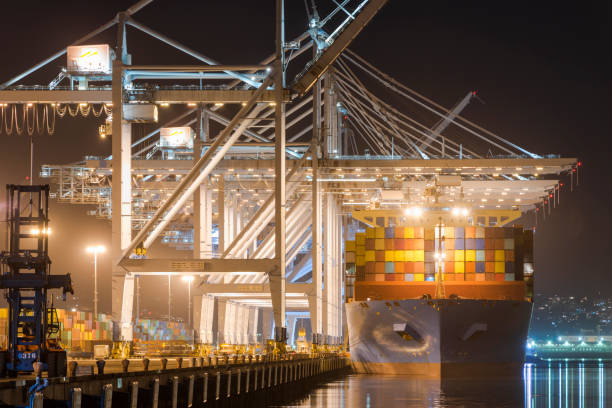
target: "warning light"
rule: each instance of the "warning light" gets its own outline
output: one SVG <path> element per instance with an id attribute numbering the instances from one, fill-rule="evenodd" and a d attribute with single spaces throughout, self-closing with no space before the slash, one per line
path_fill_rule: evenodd
<path id="1" fill-rule="evenodd" d="M 563 185 L 564 187 L 564 183 L 560 183 L 561 188 Z"/>
<path id="2" fill-rule="evenodd" d="M 343 118 L 344 120 L 348 120 L 348 115 L 344 115 Z"/>
<path id="3" fill-rule="evenodd" d="M 28 176 L 26 176 L 25 179 L 28 180 L 31 178 Z"/>
<path id="4" fill-rule="evenodd" d="M 549 198 L 553 198 L 553 194 L 551 194 L 553 193 L 549 194 Z"/>
<path id="5" fill-rule="evenodd" d="M 582 162 L 580 160 L 577 164 L 578 166 L 582 166 Z"/>
<path id="6" fill-rule="evenodd" d="M 477 94 L 477 91 L 473 91 L 472 94 L 474 96 L 478 95 Z"/>

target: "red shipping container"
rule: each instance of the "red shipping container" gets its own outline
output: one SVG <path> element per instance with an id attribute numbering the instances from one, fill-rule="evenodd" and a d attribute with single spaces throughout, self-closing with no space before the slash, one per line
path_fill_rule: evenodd
<path id="1" fill-rule="evenodd" d="M 499 227 L 494 229 L 494 234 L 496 239 L 503 239 L 505 236 L 505 228 L 499 228 Z"/>
<path id="2" fill-rule="evenodd" d="M 495 271 L 495 262 L 485 262 L 485 273 L 494 273 Z"/>
<path id="3" fill-rule="evenodd" d="M 384 262 L 385 260 L 385 251 L 379 250 L 381 251 L 375 251 L 375 261 L 378 262 Z"/>
<path id="4" fill-rule="evenodd" d="M 397 238 L 404 238 L 404 227 L 396 227 L 394 230 L 394 237 Z"/>
<path id="5" fill-rule="evenodd" d="M 495 249 L 498 250 L 504 250 L 505 248 L 505 240 L 503 239 L 495 239 Z"/>
<path id="6" fill-rule="evenodd" d="M 418 238 L 423 239 L 424 237 L 424 228 L 422 227 L 414 227 L 414 238 Z"/>
<path id="7" fill-rule="evenodd" d="M 368 274 L 372 274 L 376 273 L 375 270 L 375 262 L 366 262 L 365 269 L 365 273 Z"/>
<path id="8" fill-rule="evenodd" d="M 514 250 L 505 250 L 505 261 L 508 262 L 514 262 L 515 260 L 515 255 Z"/>
<path id="9" fill-rule="evenodd" d="M 469 261 L 470 262 L 465 262 L 465 269 L 466 273 L 475 273 L 475 262 Z"/>
<path id="10" fill-rule="evenodd" d="M 486 227 L 485 230 L 485 239 L 490 239 L 495 238 L 495 228 L 493 227 Z"/>
<path id="11" fill-rule="evenodd" d="M 405 262 L 395 262 L 395 272 L 396 274 L 401 273 L 405 273 Z"/>
<path id="12" fill-rule="evenodd" d="M 375 250 L 375 239 L 373 238 L 366 238 L 365 241 L 365 249 L 368 250 Z"/>
<path id="13" fill-rule="evenodd" d="M 394 277 L 395 274 L 385 274 L 385 281 L 393 281 L 395 280 Z"/>
<path id="14" fill-rule="evenodd" d="M 471 226 L 467 226 L 466 228 L 465 226 L 465 238 L 475 238 L 475 227 Z"/>
<path id="15" fill-rule="evenodd" d="M 495 281 L 505 281 L 505 275 L 500 273 L 496 273 L 498 274 L 493 274 L 495 277 Z"/>
<path id="16" fill-rule="evenodd" d="M 494 250 L 495 248 L 495 239 L 490 238 L 486 238 L 485 241 L 485 250 Z"/>
<path id="17" fill-rule="evenodd" d="M 394 242 L 395 250 L 405 250 L 406 245 L 405 244 L 406 240 L 403 238 L 395 238 L 395 244 Z"/>
<path id="18" fill-rule="evenodd" d="M 494 250 L 485 250 L 485 261 L 490 262 L 494 262 L 495 260 L 495 254 Z"/>
<path id="19" fill-rule="evenodd" d="M 495 281 L 495 273 L 485 273 L 485 280 L 488 281 Z"/>
<path id="20" fill-rule="evenodd" d="M 404 274 L 400 274 L 396 273 L 394 278 L 394 281 L 404 281 Z"/>
<path id="21" fill-rule="evenodd" d="M 395 248 L 394 243 L 394 239 L 392 238 L 385 238 L 385 250 L 394 250 Z"/>
<path id="22" fill-rule="evenodd" d="M 413 273 L 418 274 L 424 273 L 425 269 L 425 265 L 424 262 L 413 262 Z M 411 272 L 406 272 L 409 273 Z"/>
<path id="23" fill-rule="evenodd" d="M 414 239 L 404 239 L 404 242 L 405 250 L 411 250 L 415 249 L 414 246 Z"/>
<path id="24" fill-rule="evenodd" d="M 385 262 L 377 262 L 379 261 L 375 262 L 375 273 L 378 274 L 384 274 L 385 272 Z"/>
<path id="25" fill-rule="evenodd" d="M 435 242 L 432 240 L 425 240 L 424 243 L 424 250 L 427 252 L 433 252 L 435 248 Z"/>

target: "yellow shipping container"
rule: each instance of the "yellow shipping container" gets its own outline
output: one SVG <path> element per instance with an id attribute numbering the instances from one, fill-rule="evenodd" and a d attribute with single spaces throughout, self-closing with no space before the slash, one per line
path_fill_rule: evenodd
<path id="1" fill-rule="evenodd" d="M 465 264 L 466 263 L 462 262 L 455 261 L 454 267 L 455 271 L 455 273 L 464 273 L 465 271 Z"/>
<path id="2" fill-rule="evenodd" d="M 384 238 L 382 239 L 377 239 L 379 238 L 375 239 L 375 250 L 385 250 L 385 242 Z"/>
<path id="3" fill-rule="evenodd" d="M 394 257 L 396 262 L 404 262 L 405 260 L 405 250 L 395 250 L 394 253 Z"/>
<path id="4" fill-rule="evenodd" d="M 395 251 L 391 250 L 387 251 L 385 251 L 385 262 L 394 262 L 395 260 Z"/>
<path id="5" fill-rule="evenodd" d="M 365 233 L 356 233 L 355 236 L 356 245 L 361 246 L 365 246 Z"/>
<path id="6" fill-rule="evenodd" d="M 405 227 L 404 236 L 404 238 L 414 238 L 414 227 Z"/>
<path id="7" fill-rule="evenodd" d="M 445 238 L 450 239 L 454 239 L 454 232 L 455 228 L 453 227 L 445 227 L 444 232 L 444 234 Z"/>
<path id="8" fill-rule="evenodd" d="M 505 251 L 503 250 L 495 250 L 495 261 L 498 262 L 504 262 L 505 260 Z M 497 273 L 497 268 L 496 271 Z"/>
<path id="9" fill-rule="evenodd" d="M 420 282 L 424 281 L 424 274 L 414 274 L 414 281 L 420 281 Z"/>
<path id="10" fill-rule="evenodd" d="M 348 252 L 355 252 L 356 244 L 356 242 L 354 241 L 345 241 L 345 251 Z"/>
<path id="11" fill-rule="evenodd" d="M 375 238 L 378 239 L 384 239 L 385 237 L 385 228 L 383 227 L 376 227 L 375 230 Z"/>
<path id="12" fill-rule="evenodd" d="M 374 228 L 366 228 L 365 233 L 365 237 L 368 238 L 375 238 L 375 232 Z"/>
<path id="13" fill-rule="evenodd" d="M 371 250 L 371 251 L 366 250 L 365 253 L 365 262 L 375 262 L 375 251 Z"/>
<path id="14" fill-rule="evenodd" d="M 505 263 L 503 262 L 495 262 L 495 273 L 505 273 Z"/>
<path id="15" fill-rule="evenodd" d="M 424 262 L 424 250 L 414 250 L 414 261 L 417 262 Z"/>
<path id="16" fill-rule="evenodd" d="M 465 261 L 465 251 L 463 250 L 455 250 L 454 258 L 456 262 L 457 261 L 461 262 Z"/>
<path id="17" fill-rule="evenodd" d="M 469 262 L 475 262 L 476 260 L 476 251 L 474 250 L 466 250 L 465 253 L 465 260 Z"/>
<path id="18" fill-rule="evenodd" d="M 356 248 L 356 255 L 363 256 L 365 255 L 365 246 L 357 245 Z"/>
<path id="19" fill-rule="evenodd" d="M 356 256 L 356 266 L 365 266 L 365 257 L 363 256 L 358 256 L 360 255 Z"/>
<path id="20" fill-rule="evenodd" d="M 405 253 L 405 258 L 404 258 L 406 262 L 413 262 L 414 260 L 414 250 L 406 250 Z"/>

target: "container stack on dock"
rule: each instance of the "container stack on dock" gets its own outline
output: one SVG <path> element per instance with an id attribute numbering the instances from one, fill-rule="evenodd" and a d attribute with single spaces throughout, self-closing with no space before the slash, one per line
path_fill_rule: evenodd
<path id="1" fill-rule="evenodd" d="M 193 336 L 192 331 L 190 331 L 184 323 L 161 320 L 143 319 L 138 319 L 134 328 L 134 339 L 146 341 L 169 341 L 173 340 L 188 341 L 193 341 Z"/>
<path id="2" fill-rule="evenodd" d="M 396 281 L 413 282 L 436 281 L 439 266 L 445 281 L 508 281 L 523 280 L 523 267 L 516 268 L 515 241 L 523 242 L 523 234 L 517 234 L 518 228 L 486 227 L 456 227 L 428 228 L 408 226 L 408 227 L 366 228 L 364 233 L 355 233 L 355 241 L 345 241 L 345 256 L 347 275 L 347 287 L 352 287 L 352 279 L 359 281 Z M 442 258 L 438 264 L 438 257 Z"/>

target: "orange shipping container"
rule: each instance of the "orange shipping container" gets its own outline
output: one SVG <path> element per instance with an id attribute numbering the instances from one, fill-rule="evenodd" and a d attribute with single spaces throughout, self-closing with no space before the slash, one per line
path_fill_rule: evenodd
<path id="1" fill-rule="evenodd" d="M 471 273 L 469 274 L 465 274 L 465 280 L 468 281 L 475 281 L 476 279 L 476 275 L 475 273 Z"/>
<path id="2" fill-rule="evenodd" d="M 392 238 L 385 238 L 384 243 L 385 241 L 385 250 L 387 251 L 396 249 L 395 248 L 394 243 L 394 239 Z"/>
<path id="3" fill-rule="evenodd" d="M 395 272 L 396 274 L 401 273 L 401 274 L 405 273 L 405 267 L 404 269 L 405 262 L 395 262 Z"/>
<path id="4" fill-rule="evenodd" d="M 424 228 L 422 227 L 414 227 L 414 238 L 418 238 L 423 239 L 424 237 Z"/>
<path id="5" fill-rule="evenodd" d="M 424 274 L 425 266 L 424 267 L 424 262 L 413 262 L 414 273 L 417 274 Z"/>
<path id="6" fill-rule="evenodd" d="M 375 273 L 378 274 L 384 274 L 385 272 L 385 262 L 375 262 Z"/>
<path id="7" fill-rule="evenodd" d="M 470 262 L 465 262 L 465 272 L 468 273 L 475 273 L 475 262 L 469 261 Z"/>
<path id="8" fill-rule="evenodd" d="M 465 227 L 465 238 L 475 238 L 475 227 L 470 226 L 466 226 L 468 227 Z"/>
<path id="9" fill-rule="evenodd" d="M 404 234 L 405 228 L 403 227 L 396 227 L 394 230 L 394 237 L 397 238 L 404 238 Z"/>
<path id="10" fill-rule="evenodd" d="M 461 273 L 455 273 L 454 280 L 455 281 L 464 281 L 465 279 L 465 275 Z"/>

